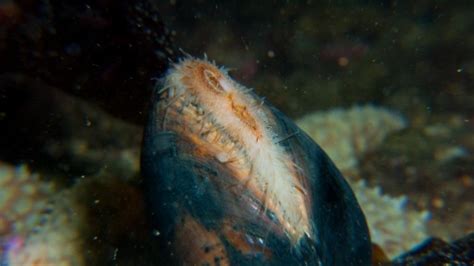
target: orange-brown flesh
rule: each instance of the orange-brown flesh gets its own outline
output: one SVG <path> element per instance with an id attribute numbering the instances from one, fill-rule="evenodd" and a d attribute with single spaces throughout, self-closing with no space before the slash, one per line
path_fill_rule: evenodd
<path id="1" fill-rule="evenodd" d="M 381 247 L 374 243 L 372 243 L 372 265 L 387 265 L 391 262 L 390 261 L 385 253 L 382 249 Z"/>
<path id="2" fill-rule="evenodd" d="M 228 78 L 213 65 L 203 61 L 194 61 L 182 67 L 183 74 L 180 80 L 186 89 L 184 93 L 176 95 L 169 101 L 164 101 L 162 108 L 164 120 L 163 125 L 165 130 L 172 130 L 192 144 L 193 149 L 186 151 L 192 154 L 194 158 L 199 158 L 203 161 L 217 159 L 221 155 L 231 157 L 223 161 L 232 173 L 233 177 L 241 183 L 245 183 L 247 187 L 262 204 L 262 209 L 269 209 L 276 215 L 281 223 L 288 231 L 289 236 L 295 234 L 292 230 L 294 225 L 285 222 L 285 215 L 277 203 L 268 198 L 267 185 L 252 174 L 252 160 L 246 153 L 247 147 L 241 147 L 241 151 L 237 149 L 237 144 L 244 143 L 240 130 L 250 132 L 257 142 L 264 136 L 263 130 L 264 122 L 258 122 L 247 106 L 247 102 L 256 102 L 253 98 L 242 93 L 229 92 L 220 84 L 219 80 Z M 208 113 L 212 113 L 206 104 L 199 101 L 205 101 L 218 104 L 223 108 L 231 111 L 242 123 L 242 129 L 219 128 L 209 120 Z M 297 169 L 293 168 L 293 162 L 288 158 L 285 163 L 291 174 L 296 193 L 295 197 L 303 198 L 297 208 L 301 208 L 302 224 L 309 228 L 309 215 L 306 210 L 309 209 L 309 198 L 304 190 L 304 185 Z M 295 242 L 301 235 L 291 237 Z M 270 112 L 266 111 L 267 116 L 271 116 Z M 162 95 L 166 99 L 167 93 Z M 204 111 L 198 111 L 199 107 Z M 202 135 L 202 131 L 207 134 Z"/>
<path id="3" fill-rule="evenodd" d="M 185 215 L 181 224 L 177 226 L 174 244 L 179 256 L 179 260 L 185 265 L 216 265 L 225 266 L 230 265 L 228 255 L 224 245 L 215 231 L 209 231 L 192 217 L 188 215 Z"/>

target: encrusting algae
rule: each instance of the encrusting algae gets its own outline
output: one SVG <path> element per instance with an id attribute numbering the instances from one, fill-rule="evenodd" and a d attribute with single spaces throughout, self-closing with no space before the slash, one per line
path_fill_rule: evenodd
<path id="1" fill-rule="evenodd" d="M 73 197 L 67 191 L 57 192 L 52 185 L 40 180 L 38 174 L 31 174 L 26 166 L 13 167 L 4 163 L 0 163 L 0 205 L 2 229 L 0 236 L 0 265 L 15 266 L 33 265 L 40 266 L 54 265 L 75 266 L 86 265 L 84 260 L 81 246 L 84 240 L 78 229 L 81 222 L 81 213 L 78 209 Z"/>
<path id="2" fill-rule="evenodd" d="M 31 213 L 40 211 L 45 205 L 47 198 L 54 193 L 54 189 L 52 185 L 40 180 L 39 175 L 31 173 L 27 166 L 23 165 L 16 167 L 11 166 L 0 161 L 0 237 L 5 237 L 9 235 L 13 232 L 24 232 L 33 226 L 37 221 L 30 216 Z"/>
<path id="3" fill-rule="evenodd" d="M 407 207 L 408 199 L 406 196 L 395 197 L 385 194 L 383 194 L 380 187 L 368 187 L 364 179 L 359 181 L 351 182 L 351 186 L 366 216 L 371 236 L 371 241 L 380 246 L 389 258 L 393 258 L 409 250 L 424 240 L 429 236 L 427 230 L 427 224 L 431 214 L 427 211 L 416 211 Z"/>
<path id="4" fill-rule="evenodd" d="M 371 105 L 363 105 L 359 106 L 354 106 L 348 109 L 337 108 L 327 111 L 314 112 L 306 115 L 295 122 L 324 149 L 344 174 L 350 174 L 358 172 L 359 160 L 365 153 L 371 151 L 381 144 L 387 135 L 405 128 L 408 125 L 406 119 L 398 113 L 388 109 Z"/>

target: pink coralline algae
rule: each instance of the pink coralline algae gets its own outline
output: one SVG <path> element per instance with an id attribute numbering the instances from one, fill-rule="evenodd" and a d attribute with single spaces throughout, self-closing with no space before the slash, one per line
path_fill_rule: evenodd
<path id="1" fill-rule="evenodd" d="M 56 265 L 83 265 L 82 256 L 78 253 L 80 242 L 76 223 L 80 220 L 77 214 L 72 214 L 68 206 L 72 205 L 71 197 L 63 197 L 65 193 L 60 194 L 62 200 L 60 204 L 54 199 L 58 199 L 51 184 L 40 180 L 39 176 L 30 172 L 26 166 L 20 166 L 16 167 L 0 162 L 0 265 L 16 266 L 21 265 L 33 265 L 37 266 Z"/>

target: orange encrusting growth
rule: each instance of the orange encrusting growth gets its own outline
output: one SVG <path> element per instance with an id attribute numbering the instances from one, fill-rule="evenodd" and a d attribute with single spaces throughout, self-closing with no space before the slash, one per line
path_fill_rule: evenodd
<path id="1" fill-rule="evenodd" d="M 304 234 L 311 238 L 314 233 L 310 224 L 310 200 L 301 177 L 302 173 L 286 150 L 277 143 L 283 136 L 279 136 L 269 127 L 274 118 L 270 109 L 261 104 L 261 100 L 231 79 L 226 73 L 207 61 L 192 59 L 186 59 L 176 65 L 166 77 L 160 96 L 159 114 L 162 118 L 161 129 L 174 131 L 194 145 L 187 151 L 201 160 L 212 160 L 225 165 L 235 179 L 246 187 L 260 203 L 262 211 L 272 211 L 290 239 L 295 244 Z"/>

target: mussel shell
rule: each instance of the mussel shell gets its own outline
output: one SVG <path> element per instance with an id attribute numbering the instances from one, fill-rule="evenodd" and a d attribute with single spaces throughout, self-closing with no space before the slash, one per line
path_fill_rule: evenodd
<path id="1" fill-rule="evenodd" d="M 198 157 L 190 152 L 192 144 L 178 132 L 161 127 L 162 115 L 159 111 L 161 88 L 158 87 L 152 100 L 148 123 L 145 128 L 142 152 L 142 172 L 150 217 L 155 231 L 160 233 L 156 236 L 165 264 L 178 265 L 370 265 L 371 251 L 371 243 L 365 218 L 350 187 L 341 174 L 322 149 L 287 117 L 267 102 L 264 107 L 272 115 L 271 128 L 280 136 L 289 136 L 273 144 L 279 145 L 305 170 L 306 196 L 311 208 L 310 222 L 314 235 L 304 235 L 295 241 L 290 238 L 281 224 L 270 210 L 260 208 L 256 211 L 254 206 L 262 203 L 252 201 L 252 192 L 247 190 L 245 185 L 231 180 L 231 173 L 226 169 L 225 164 L 216 163 L 215 158 Z"/>

